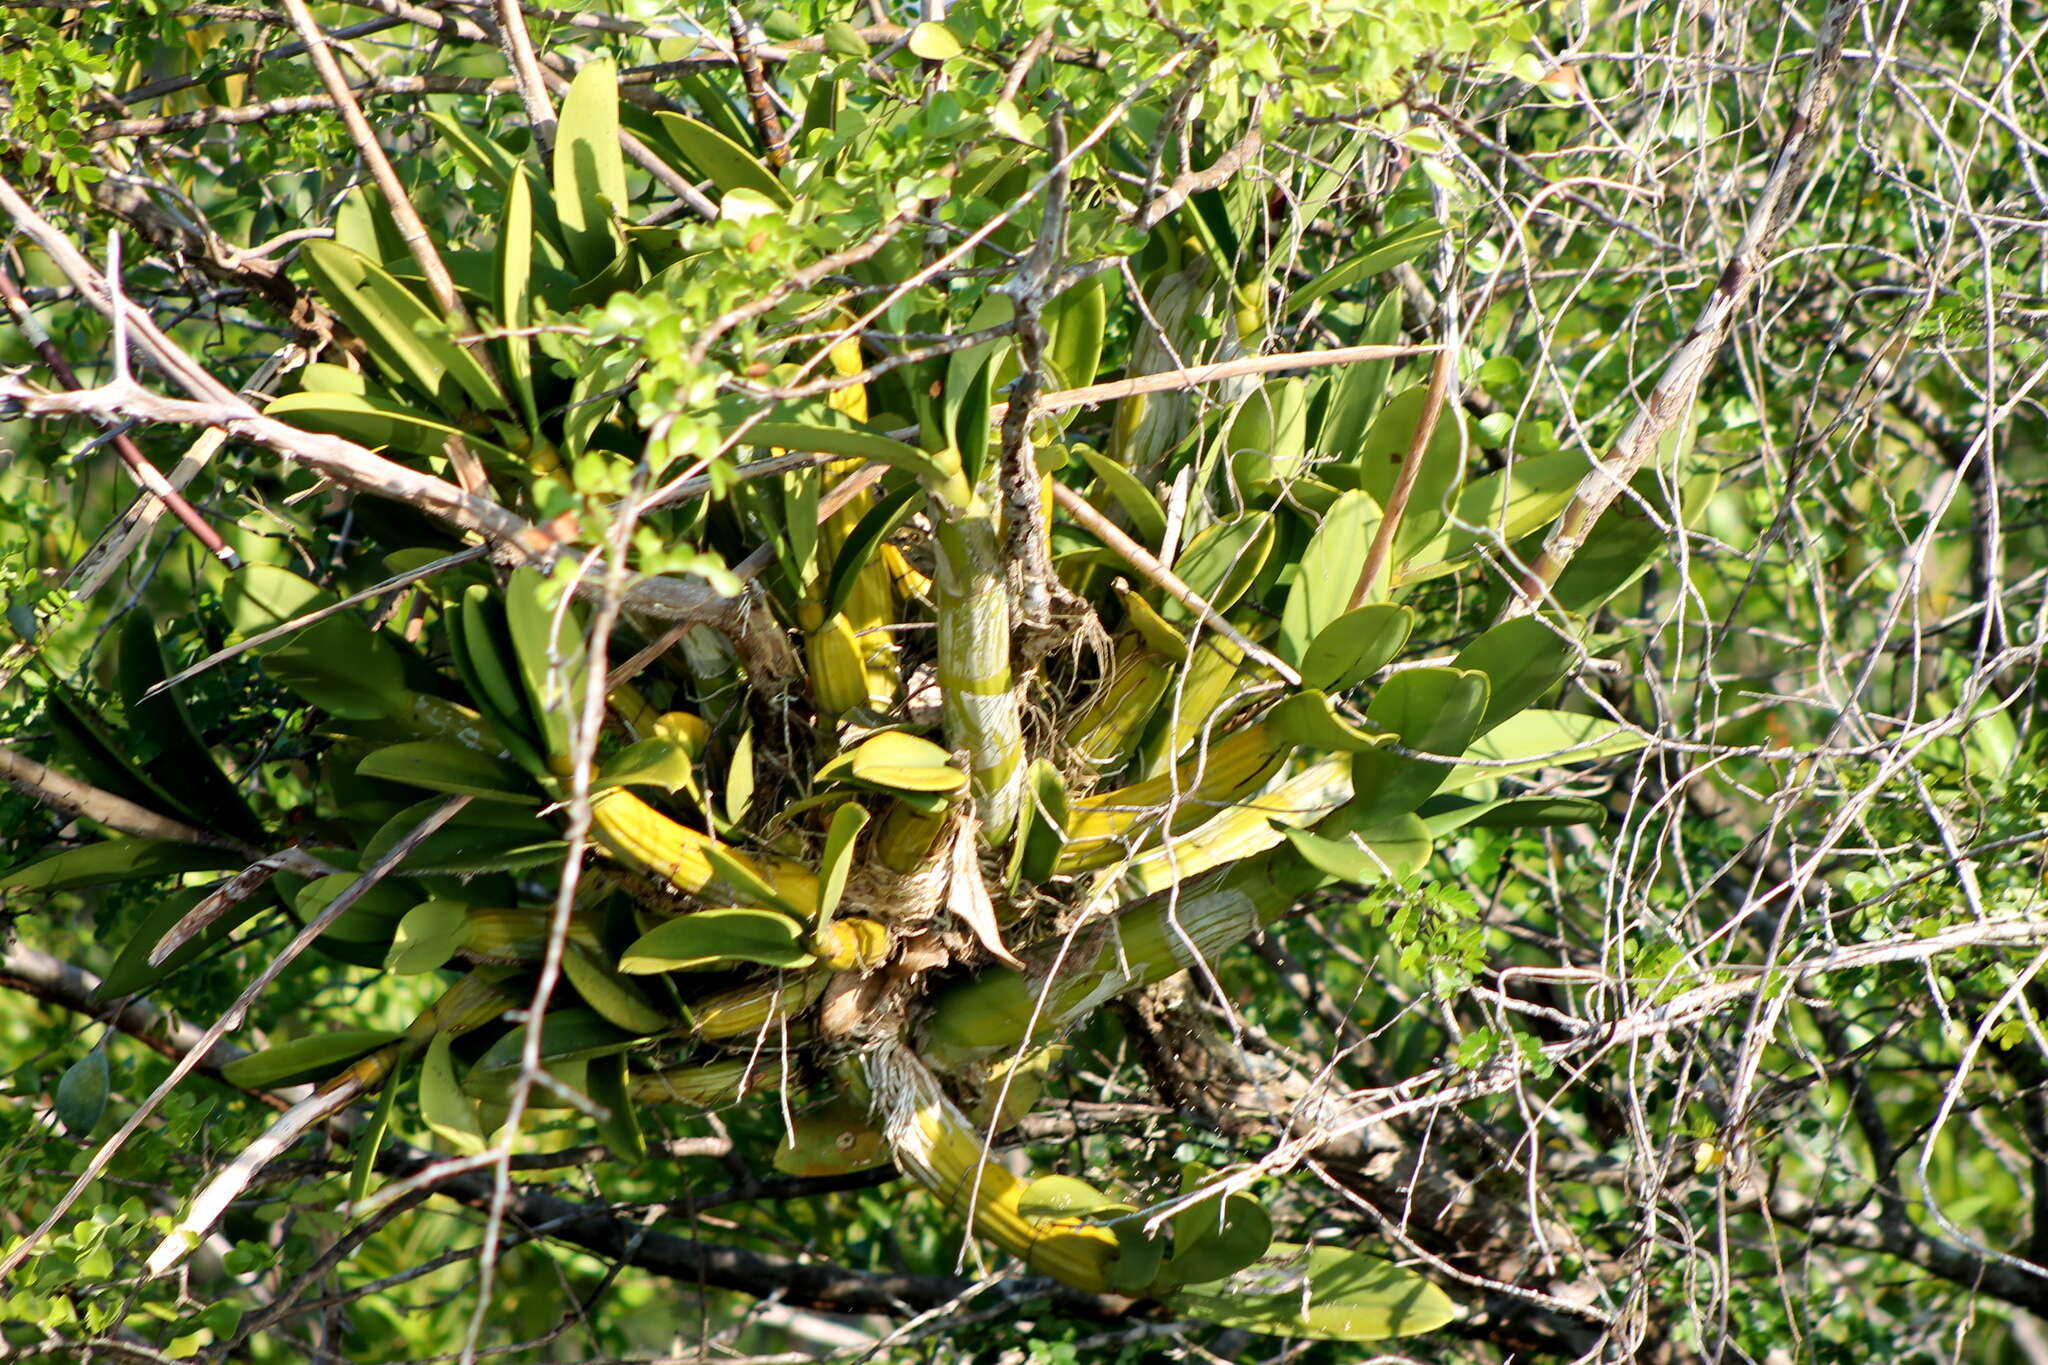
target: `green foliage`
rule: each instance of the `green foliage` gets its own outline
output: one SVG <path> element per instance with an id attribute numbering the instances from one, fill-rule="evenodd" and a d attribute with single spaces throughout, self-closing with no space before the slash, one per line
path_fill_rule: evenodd
<path id="1" fill-rule="evenodd" d="M 432 498 L 341 492 L 265 448 L 214 453 L 190 491 L 248 564 L 228 574 L 178 540 L 84 602 L 57 579 L 119 510 L 69 427 L 26 429 L 0 474 L 0 585 L 18 638 L 0 708 L 14 748 L 211 839 L 197 844 L 0 796 L 8 911 L 20 933 L 101 977 L 96 1001 L 43 984 L 0 1011 L 0 1169 L 33 1219 L 163 1076 L 162 1019 L 207 1020 L 452 797 L 466 803 L 292 960 L 229 1036 L 250 1053 L 177 1089 L 50 1233 L 15 1227 L 0 1328 L 11 1349 L 119 1336 L 172 1357 L 288 1357 L 310 1266 L 348 1359 L 656 1354 L 700 1330 L 762 1355 L 791 1347 L 731 1291 L 911 1313 L 949 1300 L 990 1248 L 1047 1277 L 945 1327 L 948 1358 L 1033 1360 L 1102 1362 L 1270 1351 L 1351 1360 L 1341 1344 L 1439 1330 L 1495 1275 L 1535 1311 L 1470 1348 L 1573 1355 L 1638 1320 L 1685 1349 L 1885 1354 L 1978 1289 L 1914 1247 L 2033 1246 L 2042 998 L 2028 967 L 2043 793 L 2019 565 L 2038 557 L 2039 415 L 1954 378 L 1924 380 L 1897 420 L 1981 407 L 2009 418 L 1999 470 L 1862 423 L 1868 375 L 1909 372 L 1916 346 L 2035 360 L 2002 315 L 2040 261 L 1894 278 L 1931 232 L 1927 195 L 1988 203 L 2025 177 L 1951 164 L 1901 134 L 1881 175 L 1827 163 L 1779 265 L 1830 262 L 1740 343 L 1748 371 L 1713 372 L 1534 613 L 1502 617 L 1512 583 L 1639 401 L 1718 263 L 1698 224 L 1737 220 L 1712 194 L 1766 163 L 1735 83 L 1637 103 L 1637 62 L 1582 62 L 1563 92 L 1544 59 L 1614 25 L 1455 1 L 964 3 L 896 32 L 812 0 L 759 15 L 772 120 L 693 32 L 729 33 L 726 12 L 532 17 L 542 54 L 571 77 L 538 137 L 476 12 L 351 38 L 344 60 L 428 232 L 409 245 L 331 113 L 265 105 L 323 89 L 266 18 L 139 4 L 8 13 L 0 53 L 9 165 L 94 257 L 131 231 L 127 292 L 234 383 L 277 348 L 276 288 L 319 357 L 268 380 L 267 416 L 438 485 Z M 1431 351 L 1192 382 L 1005 421 L 996 405 L 1263 353 L 1441 341 L 1456 340 L 1453 401 L 1431 412 Z M 220 1083 L 273 1093 L 312 1084 L 334 1105 L 218 1217 L 193 1221 L 194 1195 L 275 1119 Z M 59 346 L 90 372 L 110 338 L 40 251 L 19 266 Z M 459 488 L 522 529 L 478 558 L 344 608 L 341 599 L 460 549 Z M 424 1207 L 384 1206 L 435 1156 L 483 1160 Z M 224 878 L 287 846 L 302 859 L 218 905 Z M 499 1223 L 489 1164 L 518 1152 L 503 1193 L 546 1224 Z M 1686 50 L 1684 23 L 1659 13 L 1625 41 Z M 138 1278 L 136 1265 L 196 1245 L 187 1280 Z M 437 303 L 414 247 L 445 261 L 463 308 Z M 136 990 L 166 1011 L 80 1034 Z M 134 108 L 171 116 L 147 137 L 94 132 Z M 168 206 L 235 247 L 164 234 Z M 224 646 L 239 652 L 176 689 L 152 688 Z M 1905 1240 L 1855 1241 L 1873 1203 Z M 1780 55 L 1745 31 L 1717 63 Z M 1143 1323 L 1083 1320 L 1112 1294 Z M 138 433 L 165 469 L 187 442 Z M 1992 155 L 2032 155 L 1991 119 Z"/>

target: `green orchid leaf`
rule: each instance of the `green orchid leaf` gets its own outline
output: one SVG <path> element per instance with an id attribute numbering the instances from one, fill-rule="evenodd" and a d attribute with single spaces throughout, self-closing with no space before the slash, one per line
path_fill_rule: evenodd
<path id="1" fill-rule="evenodd" d="M 744 961 L 787 970 L 810 965 L 815 959 L 807 947 L 807 928 L 793 916 L 773 910 L 742 908 L 713 908 L 682 915 L 656 926 L 633 942 L 620 958 L 619 971 L 629 975 L 713 969 Z"/>
<path id="2" fill-rule="evenodd" d="M 249 1089 L 274 1090 L 322 1081 L 336 1074 L 354 1062 L 405 1036 L 402 1030 L 374 1029 L 345 1029 L 322 1032 L 264 1049 L 226 1064 L 220 1073 L 229 1083 Z"/>

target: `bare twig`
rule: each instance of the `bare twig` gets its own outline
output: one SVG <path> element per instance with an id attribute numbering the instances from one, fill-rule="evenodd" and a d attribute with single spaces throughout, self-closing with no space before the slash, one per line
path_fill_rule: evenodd
<path id="1" fill-rule="evenodd" d="M 1615 440 L 1608 456 L 1583 480 L 1572 501 L 1561 514 L 1539 557 L 1523 574 L 1503 610 L 1504 617 L 1534 613 L 1598 521 L 1653 454 L 1658 443 L 1691 410 L 1701 382 L 1721 351 L 1736 315 L 1756 289 L 1834 101 L 1837 73 L 1849 27 L 1862 6 L 1862 0 L 1831 0 L 1820 23 L 1820 35 L 1783 134 L 1774 164 L 1753 206 L 1743 235 L 1706 304 L 1633 418 Z"/>
<path id="2" fill-rule="evenodd" d="M 146 458 L 126 433 L 116 429 L 109 438 L 113 447 L 138 484 L 167 508 L 197 541 L 231 570 L 240 566 L 239 556 Z M 11 273 L 0 262 L 0 295 L 20 328 L 60 384 L 73 390 L 81 386 L 75 373 L 34 316 Z M 125 341 L 125 334 L 117 339 L 117 350 Z"/>

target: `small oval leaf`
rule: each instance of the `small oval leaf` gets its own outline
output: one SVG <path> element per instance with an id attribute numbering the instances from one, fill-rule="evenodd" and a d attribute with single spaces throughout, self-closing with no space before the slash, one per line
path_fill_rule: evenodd
<path id="1" fill-rule="evenodd" d="M 103 1046 L 96 1046 L 66 1069 L 55 1088 L 54 1112 L 68 1134 L 80 1140 L 85 1139 L 97 1125 L 105 1113 L 110 1091 L 110 1068 Z"/>

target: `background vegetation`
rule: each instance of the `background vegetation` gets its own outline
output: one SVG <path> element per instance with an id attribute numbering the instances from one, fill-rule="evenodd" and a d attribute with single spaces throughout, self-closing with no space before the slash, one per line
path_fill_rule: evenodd
<path id="1" fill-rule="evenodd" d="M 2038 6 L 1186 2 L 681 5 L 115 3 L 9 7 L 0 22 L 6 451 L 0 458 L 3 957 L 0 961 L 0 1349 L 20 1358 L 711 1360 L 2048 1360 L 2048 1055 L 2040 717 L 2048 191 Z"/>

